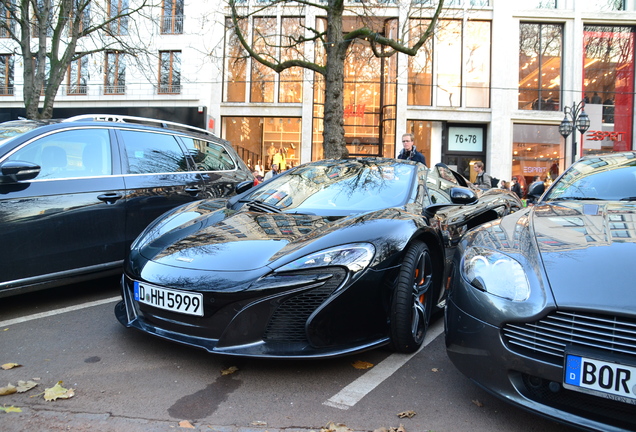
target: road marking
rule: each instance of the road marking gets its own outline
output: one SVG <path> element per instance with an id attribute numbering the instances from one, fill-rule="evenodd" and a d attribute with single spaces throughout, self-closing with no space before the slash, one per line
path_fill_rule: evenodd
<path id="1" fill-rule="evenodd" d="M 389 377 L 436 338 L 443 332 L 443 319 L 438 319 L 428 330 L 424 342 L 418 351 L 412 354 L 403 354 L 395 353 L 388 357 L 377 365 L 370 369 L 363 375 L 344 388 L 322 404 L 343 410 L 347 410 L 352 407 L 358 402 L 367 394 Z"/>
<path id="2" fill-rule="evenodd" d="M 19 318 L 4 321 L 0 321 L 0 328 L 34 320 L 48 317 L 73 311 L 75 311 L 90 307 L 101 305 L 113 302 L 122 299 L 118 296 L 109 298 L 67 307 L 46 312 L 30 315 Z"/>

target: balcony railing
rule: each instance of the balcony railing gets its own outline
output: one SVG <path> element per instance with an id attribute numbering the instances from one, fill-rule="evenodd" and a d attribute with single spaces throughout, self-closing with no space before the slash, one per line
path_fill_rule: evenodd
<path id="1" fill-rule="evenodd" d="M 12 86 L 3 86 L 1 87 L 0 88 L 0 96 L 13 96 L 14 94 L 14 87 Z"/>
<path id="2" fill-rule="evenodd" d="M 161 34 L 183 34 L 183 24 L 184 18 L 183 14 L 178 16 L 161 16 Z"/>
<path id="3" fill-rule="evenodd" d="M 180 94 L 181 92 L 181 85 L 161 84 L 157 86 L 157 94 Z"/>
<path id="4" fill-rule="evenodd" d="M 103 94 L 106 95 L 122 95 L 126 94 L 126 86 L 124 85 L 104 85 L 103 88 Z"/>
<path id="5" fill-rule="evenodd" d="M 66 94 L 69 95 L 87 95 L 88 93 L 88 86 L 86 85 L 68 85 L 66 91 L 67 89 Z"/>

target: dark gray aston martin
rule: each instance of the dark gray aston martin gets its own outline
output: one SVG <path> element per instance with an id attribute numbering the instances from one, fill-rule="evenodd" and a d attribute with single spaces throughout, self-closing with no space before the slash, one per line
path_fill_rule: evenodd
<path id="1" fill-rule="evenodd" d="M 636 265 L 636 152 L 583 157 L 553 183 L 535 206 L 481 226 L 465 235 L 455 253 L 451 283 L 445 316 L 447 353 L 458 369 L 482 387 L 509 402 L 539 414 L 583 429 L 609 431 L 636 430 L 636 285 L 632 266 Z"/>
<path id="2" fill-rule="evenodd" d="M 389 344 L 397 351 L 412 352 L 421 346 L 432 311 L 443 304 L 448 255 L 465 230 L 520 209 L 520 200 L 507 191 L 477 192 L 465 179 L 441 164 L 431 169 L 417 163 L 392 159 L 363 158 L 322 161 L 301 165 L 229 199 L 209 200 L 179 207 L 152 223 L 132 245 L 122 282 L 123 301 L 116 306 L 116 316 L 122 324 L 173 341 L 224 354 L 265 357 L 310 358 L 342 355 Z"/>

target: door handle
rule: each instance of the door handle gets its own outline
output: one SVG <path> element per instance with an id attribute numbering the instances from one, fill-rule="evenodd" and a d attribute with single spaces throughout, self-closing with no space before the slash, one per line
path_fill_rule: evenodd
<path id="1" fill-rule="evenodd" d="M 106 193 L 98 196 L 97 198 L 101 201 L 102 201 L 108 204 L 113 204 L 124 196 L 120 193 L 116 193 L 112 192 L 114 193 Z"/>

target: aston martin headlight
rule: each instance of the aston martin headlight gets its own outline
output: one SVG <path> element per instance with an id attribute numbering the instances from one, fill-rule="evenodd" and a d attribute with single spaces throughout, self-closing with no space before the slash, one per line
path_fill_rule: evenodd
<path id="1" fill-rule="evenodd" d="M 373 245 L 368 243 L 355 243 L 334 247 L 305 256 L 285 265 L 277 270 L 276 272 L 297 270 L 330 266 L 343 266 L 348 268 L 352 273 L 356 273 L 366 268 L 371 262 L 375 253 L 375 249 Z"/>
<path id="2" fill-rule="evenodd" d="M 461 271 L 463 276 L 471 285 L 480 290 L 499 297 L 514 301 L 526 301 L 530 294 L 530 286 L 527 277 L 521 264 L 512 258 L 500 252 L 480 247 L 471 247 L 464 254 L 461 265 Z"/>

